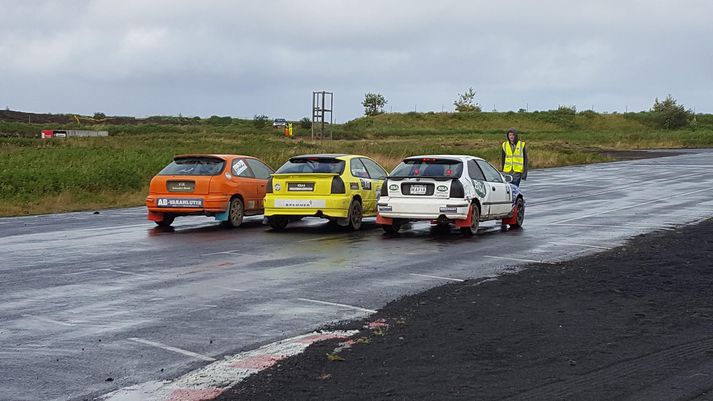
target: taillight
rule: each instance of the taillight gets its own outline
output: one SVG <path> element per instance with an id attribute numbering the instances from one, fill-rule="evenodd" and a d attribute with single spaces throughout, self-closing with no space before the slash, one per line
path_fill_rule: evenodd
<path id="1" fill-rule="evenodd" d="M 346 193 L 345 185 L 343 180 L 338 176 L 334 176 L 332 180 L 331 187 L 331 193 L 334 194 L 342 194 Z"/>
<path id="2" fill-rule="evenodd" d="M 384 181 L 380 190 L 380 196 L 388 196 L 388 180 L 384 180 Z"/>
<path id="3" fill-rule="evenodd" d="M 453 179 L 451 183 L 450 192 L 449 198 L 463 198 L 465 197 L 464 193 L 464 189 L 462 183 L 457 179 Z"/>
<path id="4" fill-rule="evenodd" d="M 272 177 L 270 177 L 267 182 L 266 187 L 266 193 L 273 193 L 273 182 Z"/>

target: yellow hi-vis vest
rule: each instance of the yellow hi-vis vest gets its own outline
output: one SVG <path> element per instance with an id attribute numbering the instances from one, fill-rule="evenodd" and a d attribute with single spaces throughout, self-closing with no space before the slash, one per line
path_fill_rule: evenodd
<path id="1" fill-rule="evenodd" d="M 514 151 L 510 145 L 509 140 L 502 143 L 502 148 L 505 153 L 505 159 L 503 171 L 507 173 L 511 172 L 520 173 L 524 172 L 524 153 L 525 141 L 517 141 Z"/>

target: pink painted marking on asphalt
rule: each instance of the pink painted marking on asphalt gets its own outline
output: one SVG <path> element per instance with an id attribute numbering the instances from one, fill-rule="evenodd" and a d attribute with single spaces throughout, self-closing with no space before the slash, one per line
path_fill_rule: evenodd
<path id="1" fill-rule="evenodd" d="M 332 339 L 336 339 L 347 338 L 346 336 L 332 333 L 325 334 L 317 334 L 301 338 L 294 341 L 296 343 L 307 344 L 311 344 L 315 342 L 320 341 Z"/>
<path id="2" fill-rule="evenodd" d="M 265 369 L 273 365 L 284 358 L 283 356 L 273 355 L 263 354 L 265 355 L 257 355 L 253 356 L 231 363 L 230 366 L 234 368 L 245 369 L 253 369 L 260 370 Z"/>
<path id="3" fill-rule="evenodd" d="M 203 401 L 212 400 L 221 394 L 225 389 L 223 388 L 207 388 L 205 389 L 179 389 L 172 391 L 166 401 Z"/>
<path id="4" fill-rule="evenodd" d="M 374 321 L 370 322 L 367 324 L 368 328 L 388 327 L 388 324 L 385 319 L 381 319 Z"/>

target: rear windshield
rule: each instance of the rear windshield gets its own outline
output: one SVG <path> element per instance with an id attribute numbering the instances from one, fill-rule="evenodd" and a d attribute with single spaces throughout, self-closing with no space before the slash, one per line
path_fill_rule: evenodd
<path id="1" fill-rule="evenodd" d="M 336 173 L 341 174 L 344 170 L 345 163 L 343 160 L 319 158 L 292 158 L 276 171 L 277 174 L 294 173 Z"/>
<path id="2" fill-rule="evenodd" d="M 209 158 L 183 158 L 175 160 L 158 173 L 161 175 L 175 175 L 198 176 L 211 176 L 220 174 L 222 172 L 224 165 L 224 161 L 219 159 Z"/>
<path id="3" fill-rule="evenodd" d="M 460 177 L 463 170 L 463 166 L 462 162 L 453 160 L 443 159 L 424 158 L 422 159 L 406 159 L 393 170 L 390 176 L 405 177 Z"/>

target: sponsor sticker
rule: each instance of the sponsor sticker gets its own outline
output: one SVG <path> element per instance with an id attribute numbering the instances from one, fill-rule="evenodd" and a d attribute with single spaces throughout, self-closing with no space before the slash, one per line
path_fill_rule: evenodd
<path id="1" fill-rule="evenodd" d="M 440 210 L 441 213 L 457 213 L 457 208 L 455 207 L 441 207 Z"/>
<path id="2" fill-rule="evenodd" d="M 354 182 L 353 182 L 351 183 L 350 184 L 350 189 L 353 190 L 359 190 L 359 184 Z"/>
<path id="3" fill-rule="evenodd" d="M 203 199 L 197 199 L 175 198 L 157 198 L 157 206 L 167 208 L 203 208 Z"/>
<path id="4" fill-rule="evenodd" d="M 279 199 L 275 201 L 275 207 L 298 208 L 321 208 L 325 207 L 325 200 L 295 200 Z"/>
<path id="5" fill-rule="evenodd" d="M 378 209 L 381 212 L 391 212 L 393 208 L 391 207 L 393 206 L 379 206 Z"/>
<path id="6" fill-rule="evenodd" d="M 398 185 L 396 184 L 392 184 L 389 186 L 389 190 L 394 191 L 398 190 Z"/>
<path id="7" fill-rule="evenodd" d="M 440 185 L 437 187 L 437 191 L 442 192 L 443 192 L 447 191 L 448 187 L 444 185 Z"/>
<path id="8" fill-rule="evenodd" d="M 236 176 L 240 176 L 242 173 L 246 171 L 248 167 L 247 167 L 246 163 L 242 160 L 238 160 L 233 166 L 233 172 Z"/>
<path id="9" fill-rule="evenodd" d="M 371 190 L 372 186 L 371 181 L 367 179 L 360 179 L 363 191 L 364 190 Z"/>

